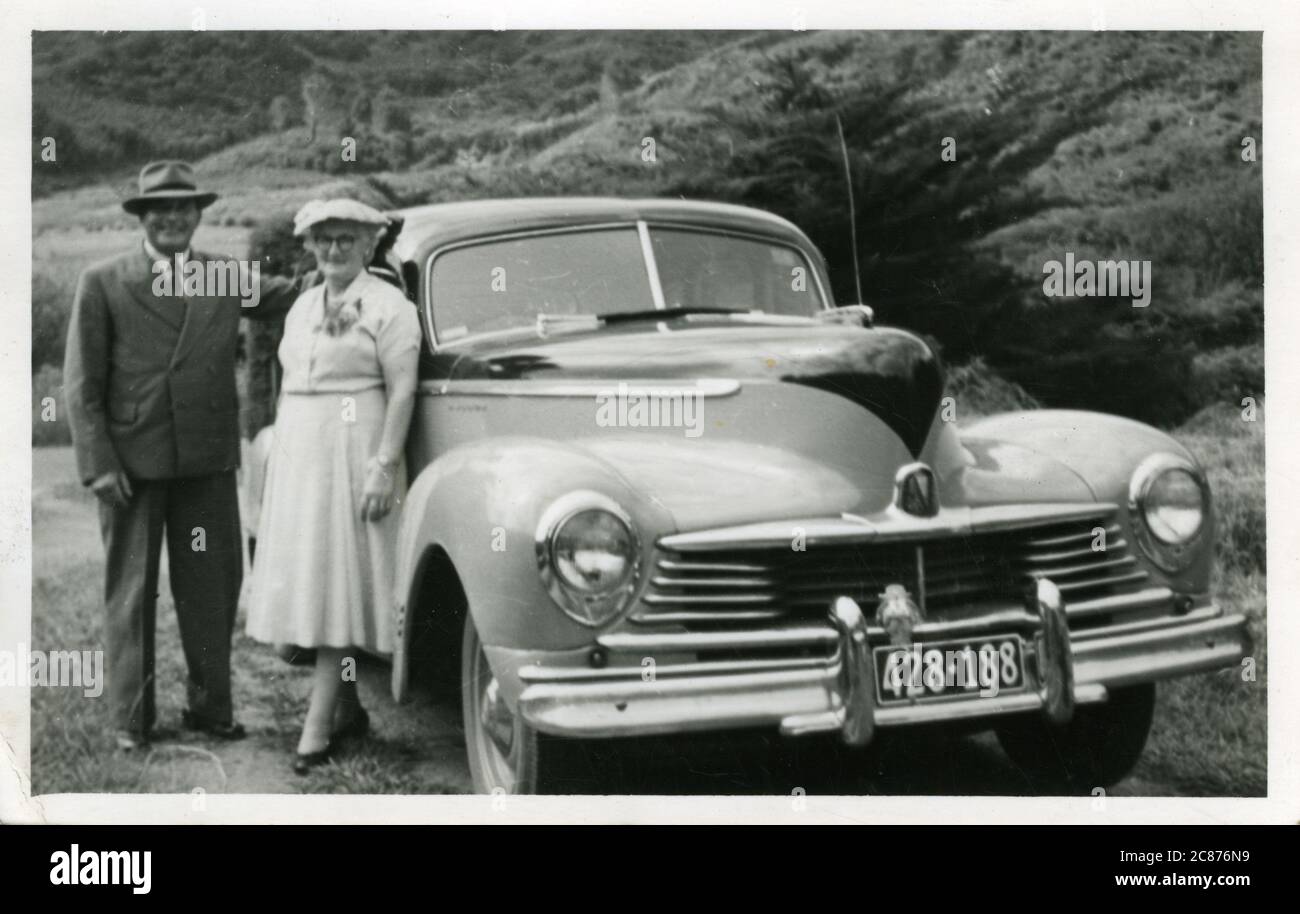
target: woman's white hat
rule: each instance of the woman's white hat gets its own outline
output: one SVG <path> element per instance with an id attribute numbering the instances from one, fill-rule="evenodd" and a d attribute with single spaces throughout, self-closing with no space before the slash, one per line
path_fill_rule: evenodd
<path id="1" fill-rule="evenodd" d="M 381 227 L 389 225 L 389 219 L 381 212 L 365 204 L 355 200 L 339 198 L 328 200 L 312 200 L 306 203 L 294 217 L 294 236 L 303 236 L 311 226 L 329 220 L 337 220 L 353 222 Z"/>

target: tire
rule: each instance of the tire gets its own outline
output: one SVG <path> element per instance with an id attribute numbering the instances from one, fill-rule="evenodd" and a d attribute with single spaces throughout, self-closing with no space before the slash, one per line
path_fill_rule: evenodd
<path id="1" fill-rule="evenodd" d="M 475 793 L 535 794 L 553 792 L 561 777 L 560 744 L 532 728 L 500 698 L 493 702 L 489 696 L 495 694 L 496 682 L 479 639 L 472 615 L 465 613 L 461 656 L 462 684 L 461 690 L 466 749 Z M 496 722 L 495 738 L 489 721 Z"/>
<path id="2" fill-rule="evenodd" d="M 1098 788 L 1109 788 L 1126 776 L 1141 756 L 1152 724 L 1156 692 L 1155 683 L 1112 689 L 1106 703 L 1077 707 L 1070 724 L 1055 726 L 1037 716 L 1023 716 L 996 728 L 999 743 L 1015 765 L 1035 783 L 1035 787 L 1086 795 Z"/>

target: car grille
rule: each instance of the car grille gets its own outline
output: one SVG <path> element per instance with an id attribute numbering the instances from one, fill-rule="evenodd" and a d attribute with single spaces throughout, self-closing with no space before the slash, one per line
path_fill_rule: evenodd
<path id="1" fill-rule="evenodd" d="M 1058 586 L 1066 603 L 1096 601 L 1140 588 L 1147 575 L 1131 552 L 1112 510 L 1094 516 L 1015 529 L 928 540 L 808 547 L 806 551 L 772 547 L 658 552 L 652 580 L 632 620 L 640 625 L 674 626 L 680 631 L 707 631 L 739 626 L 750 628 L 825 619 L 833 598 L 851 596 L 871 615 L 887 584 L 903 584 L 929 621 L 959 620 L 1023 602 L 1032 582 L 1046 576 Z M 1098 526 L 1106 530 L 1104 552 L 1092 549 Z"/>

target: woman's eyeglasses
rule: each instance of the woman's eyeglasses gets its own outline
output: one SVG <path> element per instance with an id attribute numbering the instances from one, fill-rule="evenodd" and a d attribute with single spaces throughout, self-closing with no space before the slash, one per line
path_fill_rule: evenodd
<path id="1" fill-rule="evenodd" d="M 356 236 L 348 234 L 333 235 L 313 234 L 310 236 L 312 244 L 323 252 L 327 252 L 332 245 L 336 245 L 341 253 L 349 253 L 354 246 L 357 240 Z"/>

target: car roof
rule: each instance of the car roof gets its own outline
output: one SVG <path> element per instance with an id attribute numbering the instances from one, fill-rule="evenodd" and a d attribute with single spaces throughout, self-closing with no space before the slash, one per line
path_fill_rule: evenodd
<path id="1" fill-rule="evenodd" d="M 529 198 L 491 199 L 433 204 L 400 210 L 406 221 L 393 249 L 405 260 L 422 260 L 432 249 L 451 243 L 482 236 L 584 224 L 645 221 L 670 222 L 751 232 L 779 238 L 816 253 L 816 249 L 797 227 L 779 216 L 753 208 L 724 203 L 667 198 L 630 199 L 609 197 L 535 197 Z"/>

